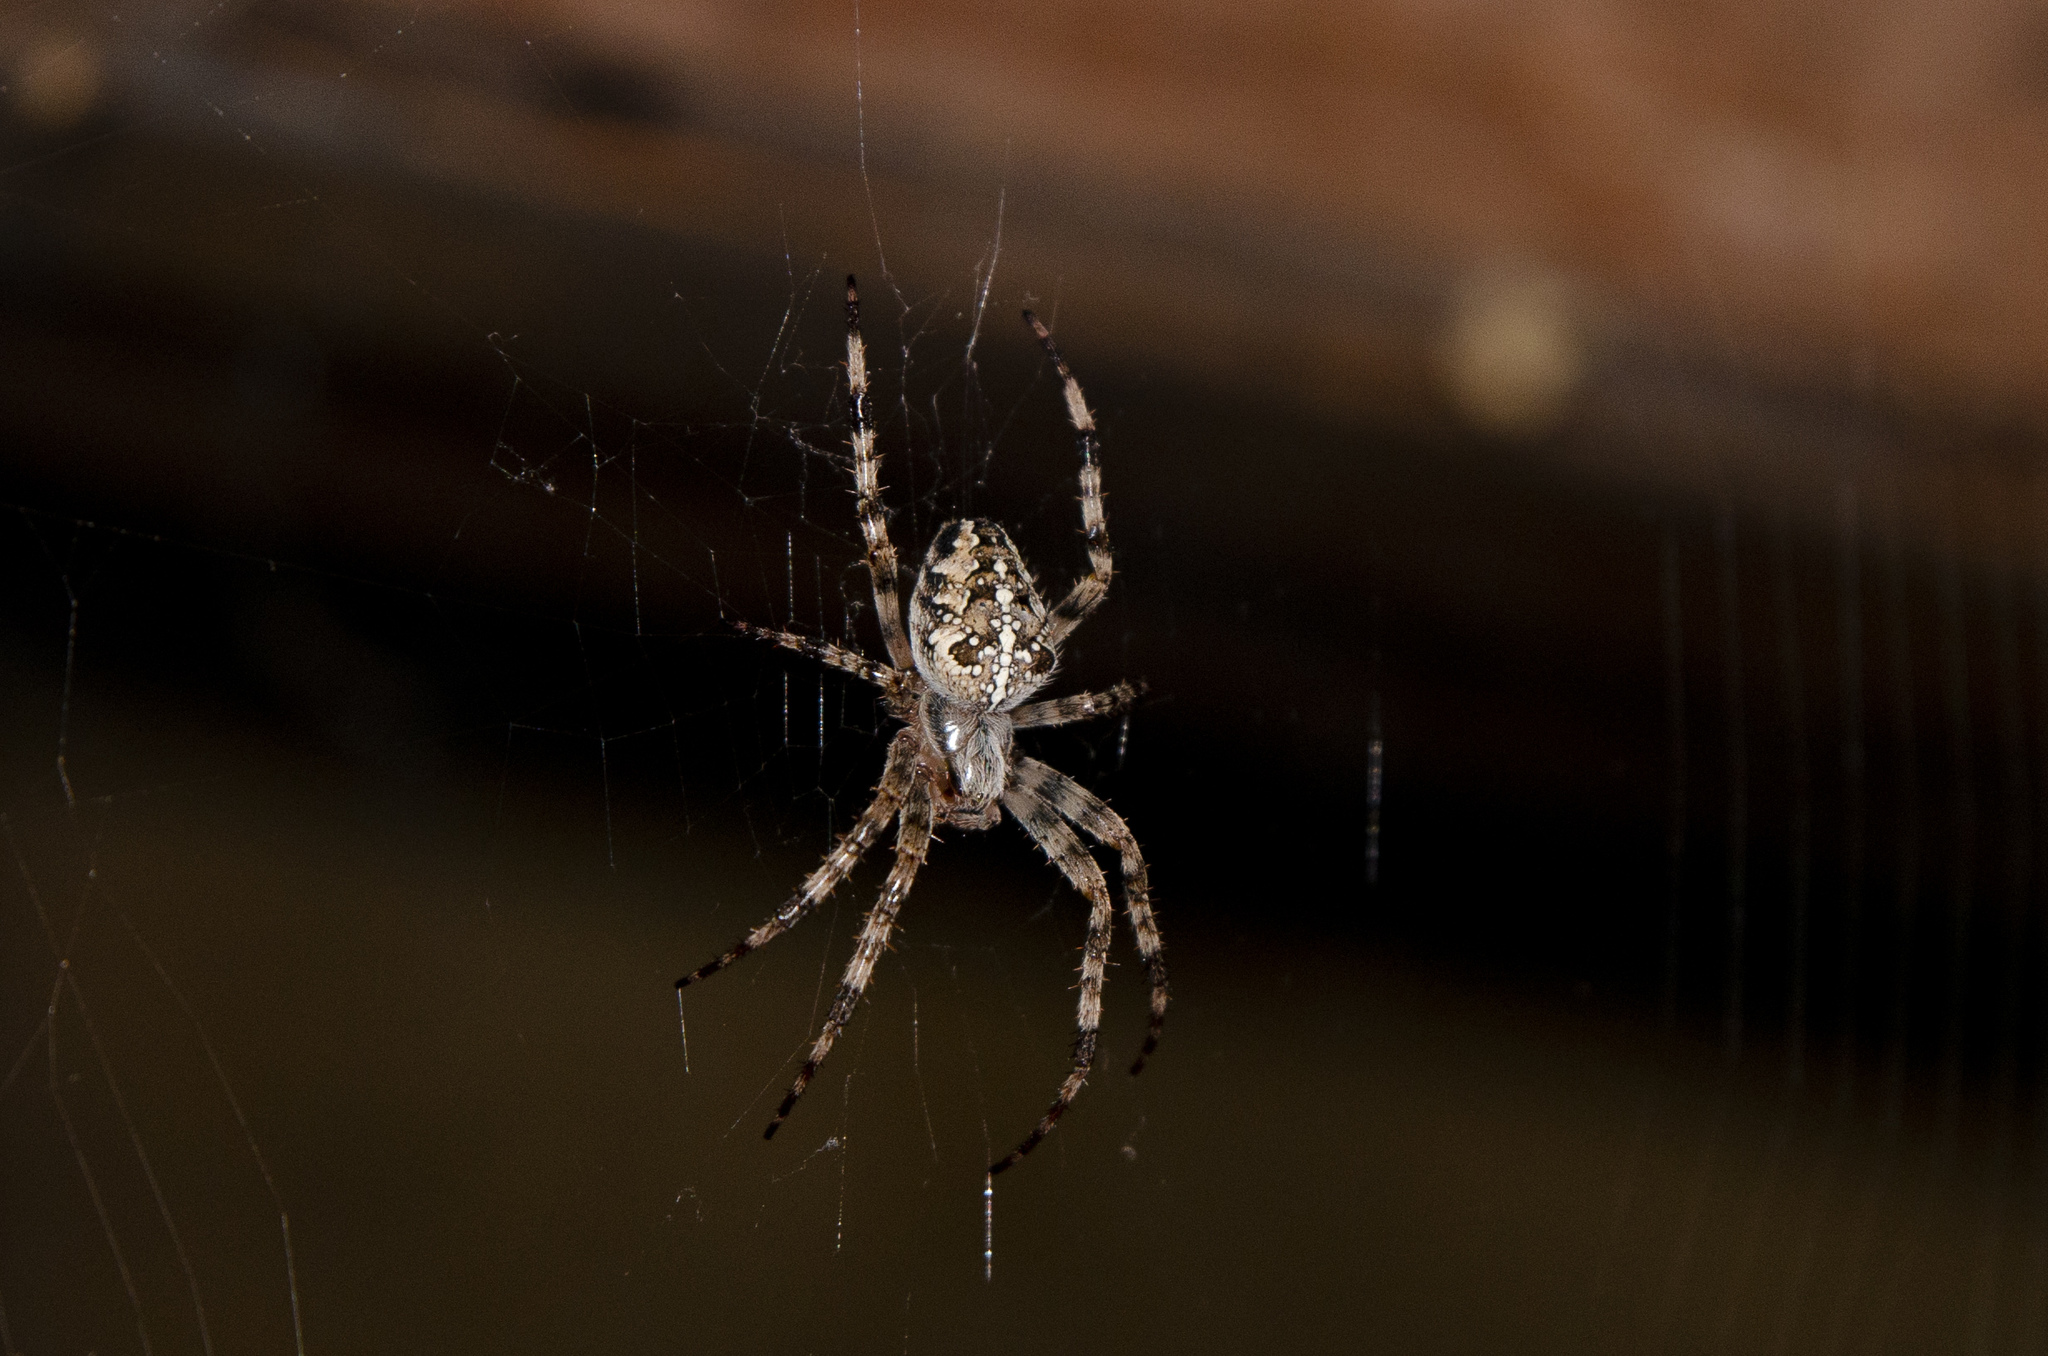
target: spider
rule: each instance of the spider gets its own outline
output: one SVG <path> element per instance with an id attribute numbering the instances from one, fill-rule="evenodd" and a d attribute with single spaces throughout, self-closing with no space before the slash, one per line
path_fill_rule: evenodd
<path id="1" fill-rule="evenodd" d="M 1091 907 L 1082 955 L 1073 1066 L 1041 1119 L 1014 1151 L 988 1168 L 991 1176 L 1015 1165 L 1051 1132 L 1083 1086 L 1094 1060 L 1113 915 L 1108 883 L 1079 833 L 1120 853 L 1126 910 L 1151 986 L 1149 1030 L 1131 1073 L 1138 1074 L 1159 1042 L 1169 995 L 1142 850 L 1122 818 L 1072 778 L 1014 749 L 1013 732 L 1121 714 L 1135 706 L 1142 686 L 1122 681 L 1106 691 L 1029 702 L 1056 673 L 1061 645 L 1105 598 L 1114 568 L 1106 527 L 1094 418 L 1049 331 L 1028 308 L 1022 315 L 1063 379 L 1066 409 L 1078 436 L 1081 519 L 1091 569 L 1050 609 L 1003 526 L 971 517 L 941 527 L 925 556 L 906 614 L 898 594 L 899 568 L 883 505 L 856 280 L 848 276 L 846 296 L 849 429 L 857 512 L 888 663 L 871 660 L 855 649 L 784 631 L 739 624 L 741 631 L 854 675 L 880 688 L 889 713 L 905 725 L 892 739 L 873 801 L 788 901 L 720 956 L 677 982 L 678 991 L 723 969 L 785 932 L 824 901 L 896 819 L 896 858 L 876 905 L 869 911 L 831 1007 L 803 1065 L 764 1133 L 771 1139 L 803 1094 L 863 995 L 931 841 L 934 824 L 985 830 L 1010 813 Z"/>

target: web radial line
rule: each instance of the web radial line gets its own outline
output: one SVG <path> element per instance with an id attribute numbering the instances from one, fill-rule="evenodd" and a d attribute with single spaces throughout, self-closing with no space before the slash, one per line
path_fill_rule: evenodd
<path id="1" fill-rule="evenodd" d="M 192 1006 L 125 911 L 119 917 L 134 943 L 147 959 L 163 984 L 191 1023 L 259 1172 L 279 1218 L 296 1350 L 304 1356 L 304 1341 L 300 1299 L 296 1281 L 296 1266 L 288 1213 L 269 1167 L 207 1031 Z"/>
<path id="2" fill-rule="evenodd" d="M 167 1199 L 115 1074 L 108 1054 L 84 1000 L 76 975 L 68 960 L 61 964 L 63 982 L 83 1025 L 111 1099 L 128 1138 L 186 1281 L 204 1354 L 212 1356 L 214 1349 L 199 1283 L 181 1233 L 174 1220 Z"/>
<path id="3" fill-rule="evenodd" d="M 49 1016 L 44 1025 L 49 1096 L 64 1130 L 82 1179 L 99 1219 L 102 1230 L 131 1307 L 143 1356 L 152 1356 L 153 1346 L 134 1277 L 123 1252 L 104 1199 L 60 1089 L 54 1015 L 68 975 L 68 962 L 60 962 L 60 972 L 49 998 Z"/>

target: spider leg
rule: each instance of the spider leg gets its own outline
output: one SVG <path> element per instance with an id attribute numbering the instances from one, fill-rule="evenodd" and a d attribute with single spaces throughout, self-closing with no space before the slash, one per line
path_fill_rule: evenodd
<path id="1" fill-rule="evenodd" d="M 1016 1164 L 1051 1132 L 1084 1085 L 1093 1060 L 1100 1020 L 1113 910 L 1103 874 L 1075 832 L 1044 797 L 1015 781 L 1001 801 L 1058 868 L 1090 902 L 1090 920 L 1080 968 L 1079 998 L 1073 1066 L 1044 1116 L 1014 1151 L 988 1168 L 991 1176 Z"/>
<path id="2" fill-rule="evenodd" d="M 676 982 L 678 991 L 721 970 L 785 932 L 831 893 L 859 862 L 887 822 L 903 808 L 916 772 L 916 731 L 907 727 L 895 736 L 873 801 L 790 899 L 782 907 L 738 941 L 727 952 Z"/>
<path id="3" fill-rule="evenodd" d="M 929 789 L 922 779 L 915 782 L 901 809 L 895 863 L 878 900 L 868 914 L 832 1006 L 809 1055 L 763 1135 L 771 1139 L 797 1103 L 846 1024 L 851 1020 L 858 1002 L 872 978 L 874 968 L 890 938 L 898 912 L 927 853 L 931 837 L 933 810 Z"/>
<path id="4" fill-rule="evenodd" d="M 1140 954 L 1146 966 L 1151 989 L 1148 1035 L 1130 1072 L 1136 1076 L 1159 1044 L 1169 997 L 1162 939 L 1150 901 L 1148 872 L 1139 845 L 1124 820 L 1101 799 L 1067 775 L 1038 760 L 1024 757 L 1015 767 L 1015 782 L 1028 794 L 1036 796 L 1095 839 L 1115 849 L 1121 856 L 1126 908 Z"/>
<path id="5" fill-rule="evenodd" d="M 1022 705 L 1010 713 L 1014 728 L 1048 727 L 1124 714 L 1135 706 L 1146 689 L 1142 682 L 1119 682 L 1107 691 L 1076 694 Z"/>
<path id="6" fill-rule="evenodd" d="M 885 695 L 894 698 L 906 695 L 911 680 L 904 670 L 870 660 L 856 650 L 819 639 L 736 621 L 732 624 L 745 635 L 791 650 L 830 666 L 852 674 L 881 689 Z"/>
<path id="7" fill-rule="evenodd" d="M 904 627 L 904 612 L 898 595 L 899 569 L 895 548 L 888 535 L 871 412 L 865 347 L 859 325 L 859 303 L 856 281 L 850 274 L 847 280 L 847 368 L 850 438 L 854 460 L 856 507 L 867 549 L 867 561 L 882 635 L 892 664 L 901 671 L 913 668 L 912 650 Z"/>
<path id="8" fill-rule="evenodd" d="M 1028 309 L 1022 313 L 1062 377 L 1068 414 L 1076 432 L 1082 465 L 1079 474 L 1082 522 L 1092 572 L 1076 581 L 1064 599 L 1051 609 L 1042 641 L 1056 647 L 1105 599 L 1113 573 L 1113 558 L 1107 534 L 1100 467 L 1096 460 L 1096 426 L 1079 386 L 1045 325 Z"/>

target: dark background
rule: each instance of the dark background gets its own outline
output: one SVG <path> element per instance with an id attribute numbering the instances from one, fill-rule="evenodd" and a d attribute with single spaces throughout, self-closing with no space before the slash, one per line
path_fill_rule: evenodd
<path id="1" fill-rule="evenodd" d="M 9 1351 L 671 1350 L 2039 1350 L 2048 1343 L 2048 1105 L 2040 1097 L 2048 958 L 2048 600 L 2042 575 L 2043 29 L 2025 7 L 1710 6 L 1681 23 L 1650 7 L 1333 6 L 1266 18 L 1202 6 L 864 7 L 811 7 L 265 4 L 21 10 L 0 22 L 0 414 L 5 886 L 0 1331 Z M 1120 937 L 1102 1066 L 1069 1119 L 995 1194 L 993 1280 L 983 1281 L 982 1167 L 1028 1129 L 1063 1070 L 1081 906 L 1013 829 L 943 835 L 863 1011 L 782 1136 L 760 1142 L 880 875 L 870 865 L 813 922 L 689 996 L 687 1069 L 671 984 L 781 902 L 865 803 L 889 729 L 865 690 L 732 635 L 735 617 L 877 646 L 844 465 L 839 278 L 862 275 L 897 544 L 912 558 L 952 513 L 1001 517 L 1054 591 L 1080 569 L 1070 432 L 1017 307 L 1051 318 L 1102 423 L 1117 585 L 1071 646 L 1062 691 L 1142 677 L 1152 694 L 1132 719 L 1026 741 L 1118 805 L 1150 856 L 1177 995 L 1164 1047 L 1141 1080 L 1121 1072 L 1143 1029 L 1140 971 Z"/>

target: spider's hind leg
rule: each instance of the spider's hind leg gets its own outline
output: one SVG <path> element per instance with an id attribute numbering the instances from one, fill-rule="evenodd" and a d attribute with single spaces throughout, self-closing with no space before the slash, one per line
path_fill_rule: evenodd
<path id="1" fill-rule="evenodd" d="M 1151 989 L 1148 1034 L 1130 1072 L 1137 1075 L 1159 1044 L 1169 1000 L 1169 993 L 1162 938 L 1150 900 L 1149 874 L 1139 845 L 1125 821 L 1100 798 L 1063 773 L 1038 760 L 1024 757 L 1017 764 L 1015 775 L 1018 783 L 1095 839 L 1117 850 L 1121 859 L 1126 910 L 1140 955 L 1146 966 Z"/>
<path id="2" fill-rule="evenodd" d="M 909 728 L 896 734 L 874 798 L 855 824 L 782 907 L 739 940 L 728 951 L 675 982 L 679 991 L 718 972 L 785 932 L 831 894 L 860 861 L 888 821 L 899 813 L 913 784 L 916 768 L 916 734 Z"/>
<path id="3" fill-rule="evenodd" d="M 1113 911 L 1105 878 L 1079 837 L 1048 801 L 1018 780 L 1002 798 L 1003 803 L 1063 874 L 1090 902 L 1090 918 L 1080 971 L 1077 1029 L 1072 1067 L 1044 1116 L 1014 1151 L 988 1168 L 991 1174 L 1000 1173 L 1019 1161 L 1049 1135 L 1082 1088 L 1093 1062 L 1099 1029 Z"/>
<path id="4" fill-rule="evenodd" d="M 870 910 L 832 1006 L 802 1068 L 765 1131 L 764 1138 L 772 1138 L 793 1109 L 851 1017 L 888 942 L 902 904 L 927 853 L 931 836 L 933 809 L 928 787 L 918 780 L 903 805 L 897 841 L 896 860 L 876 905 Z"/>

